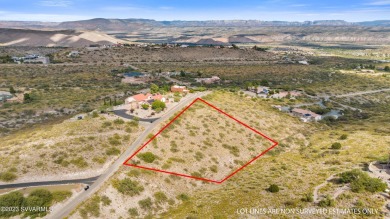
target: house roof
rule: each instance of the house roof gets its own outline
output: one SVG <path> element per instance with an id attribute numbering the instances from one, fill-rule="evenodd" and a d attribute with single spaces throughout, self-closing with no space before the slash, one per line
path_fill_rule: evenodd
<path id="1" fill-rule="evenodd" d="M 156 100 L 160 100 L 164 97 L 162 95 L 158 93 L 153 95 L 149 93 L 145 94 L 138 94 L 128 98 L 129 101 L 131 97 L 133 99 L 136 101 L 139 102 L 145 101 L 151 99 Z"/>
<path id="2" fill-rule="evenodd" d="M 135 100 L 139 102 L 139 101 L 143 101 L 147 99 L 148 95 L 147 97 L 148 93 L 147 95 L 143 94 L 139 94 L 132 96 Z"/>

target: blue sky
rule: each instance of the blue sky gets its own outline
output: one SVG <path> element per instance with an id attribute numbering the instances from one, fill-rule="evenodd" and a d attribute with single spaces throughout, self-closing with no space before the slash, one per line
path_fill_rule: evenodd
<path id="1" fill-rule="evenodd" d="M 161 20 L 204 20 L 237 19 L 274 20 L 294 21 L 317 20 L 336 20 L 340 19 L 354 22 L 358 21 L 381 20 L 390 20 L 390 0 L 331 0 L 321 1 L 317 0 L 313 1 L 295 0 L 267 0 L 263 1 L 243 0 L 227 1 L 229 0 L 110 0 L 37 0 L 33 1 L 29 0 L 0 0 L 0 20 L 46 21 L 55 21 L 53 22 L 99 18 L 141 18 Z"/>

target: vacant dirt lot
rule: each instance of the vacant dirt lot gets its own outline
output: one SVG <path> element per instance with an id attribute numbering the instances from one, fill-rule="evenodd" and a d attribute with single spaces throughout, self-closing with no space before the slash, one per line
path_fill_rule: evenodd
<path id="1" fill-rule="evenodd" d="M 133 158 L 129 163 L 168 171 L 178 173 L 219 181 L 226 177 L 232 172 L 245 164 L 265 150 L 271 147 L 273 143 L 260 135 L 207 105 L 203 101 L 198 100 L 159 135 Z"/>

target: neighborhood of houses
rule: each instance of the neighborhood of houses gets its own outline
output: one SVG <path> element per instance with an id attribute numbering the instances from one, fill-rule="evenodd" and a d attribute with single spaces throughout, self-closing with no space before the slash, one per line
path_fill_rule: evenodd
<path id="1" fill-rule="evenodd" d="M 289 106 L 273 105 L 273 107 L 283 112 L 288 113 L 293 116 L 299 117 L 301 121 L 306 122 L 316 122 L 321 120 L 327 117 L 332 117 L 335 119 L 342 115 L 341 110 L 331 110 L 323 115 L 314 112 L 307 109 L 300 108 L 298 103 L 298 106 Z M 250 96 L 255 97 L 275 99 L 285 99 L 294 100 L 304 95 L 304 93 L 300 91 L 292 90 L 294 91 L 281 91 L 277 90 L 277 91 L 273 90 L 268 87 L 264 86 L 260 86 L 256 87 L 249 87 L 247 92 L 243 92 Z M 319 105 L 319 107 L 324 108 L 323 104 L 319 103 L 314 103 L 311 105 Z M 307 105 L 306 103 L 301 105 Z M 310 105 L 312 104 L 307 104 Z"/>

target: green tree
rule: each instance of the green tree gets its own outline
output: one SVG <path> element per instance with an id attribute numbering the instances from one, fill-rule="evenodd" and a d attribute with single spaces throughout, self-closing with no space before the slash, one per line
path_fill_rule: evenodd
<path id="1" fill-rule="evenodd" d="M 153 83 L 152 83 L 150 87 L 150 90 L 152 94 L 158 93 L 159 89 L 159 86 Z"/>
<path id="2" fill-rule="evenodd" d="M 181 70 L 180 72 L 180 76 L 183 77 L 187 76 L 186 75 L 185 71 Z"/>
<path id="3" fill-rule="evenodd" d="M 149 109 L 149 104 L 144 103 L 144 104 L 141 105 L 141 107 L 145 110 Z"/>
<path id="4" fill-rule="evenodd" d="M 384 71 L 389 72 L 390 72 L 390 67 L 389 66 L 385 66 Z"/>
<path id="5" fill-rule="evenodd" d="M 157 100 L 153 102 L 152 105 L 152 109 L 155 110 L 159 109 L 164 110 L 166 108 L 166 104 L 163 102 L 159 100 Z"/>

